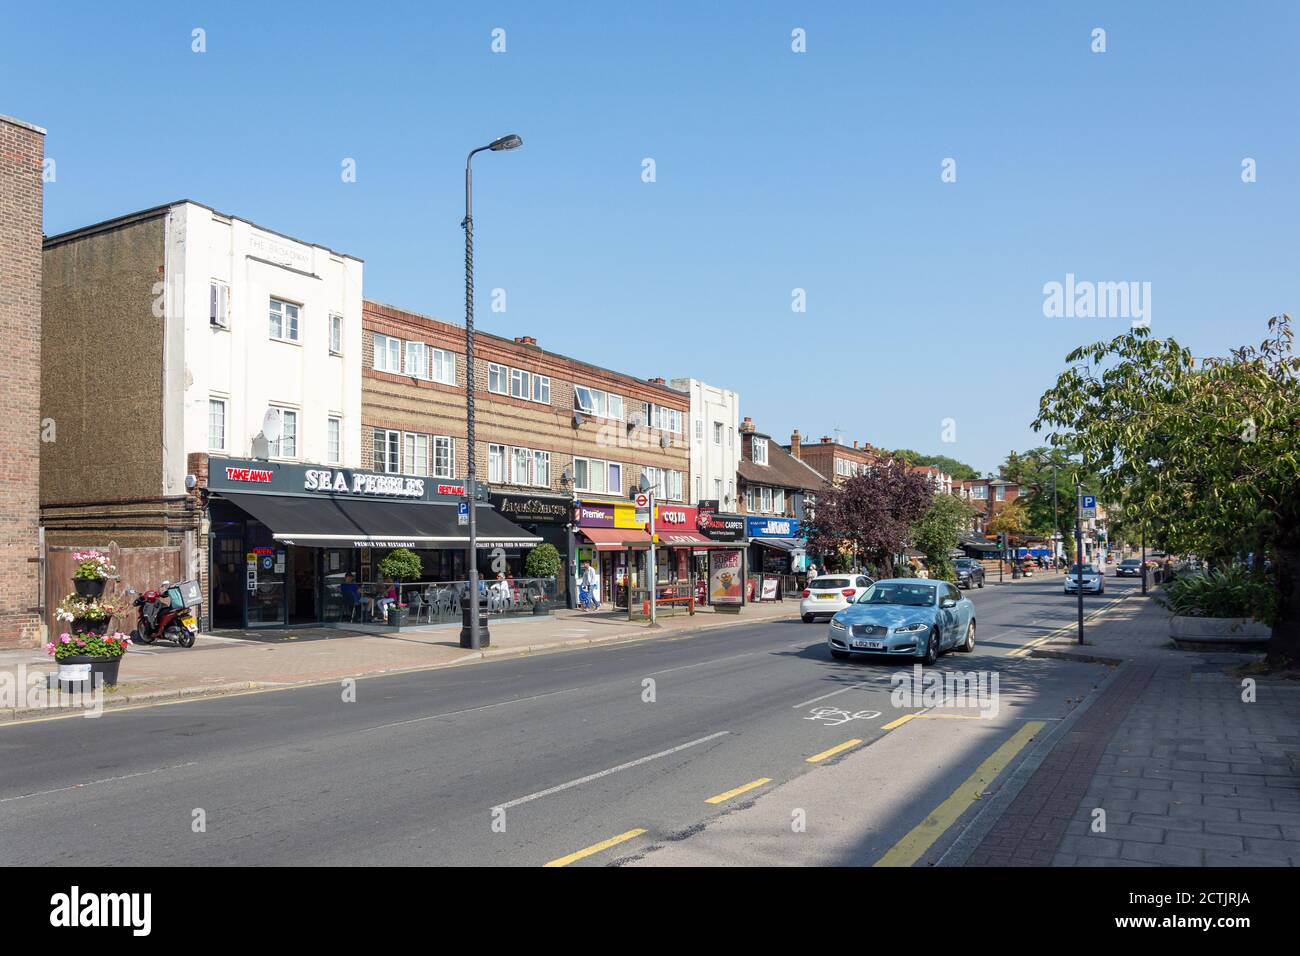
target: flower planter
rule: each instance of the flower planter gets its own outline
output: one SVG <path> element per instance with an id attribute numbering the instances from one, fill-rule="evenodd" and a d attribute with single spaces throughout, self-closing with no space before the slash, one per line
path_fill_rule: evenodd
<path id="1" fill-rule="evenodd" d="M 1249 618 L 1211 618 L 1174 615 L 1170 620 L 1170 636 L 1179 647 L 1202 648 L 1209 646 L 1228 646 L 1241 649 L 1257 649 L 1268 642 L 1272 632 L 1269 626 Z"/>
<path id="2" fill-rule="evenodd" d="M 91 689 L 101 681 L 93 676 L 102 674 L 102 685 L 107 687 L 116 686 L 122 656 L 110 657 L 96 657 L 79 655 L 64 658 L 58 661 L 58 680 L 60 684 L 72 684 L 79 689 Z"/>
<path id="3" fill-rule="evenodd" d="M 92 598 L 97 598 L 101 596 L 105 588 L 106 583 L 106 579 L 84 578 L 74 578 L 74 585 L 76 593 L 81 597 Z"/>

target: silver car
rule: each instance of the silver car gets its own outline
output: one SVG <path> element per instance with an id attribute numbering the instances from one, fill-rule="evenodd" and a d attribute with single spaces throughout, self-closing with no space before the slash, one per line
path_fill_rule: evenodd
<path id="1" fill-rule="evenodd" d="M 951 650 L 970 652 L 975 648 L 976 621 L 974 604 L 951 583 L 911 578 L 877 581 L 852 605 L 831 618 L 827 642 L 832 657 L 843 660 L 855 654 L 912 658 L 931 665 L 945 652 Z"/>
<path id="2" fill-rule="evenodd" d="M 1104 594 L 1104 579 L 1102 573 L 1093 565 L 1076 565 L 1071 566 L 1065 578 L 1064 585 L 1064 593 L 1069 594 L 1077 593 L 1081 590 L 1086 593 Z"/>

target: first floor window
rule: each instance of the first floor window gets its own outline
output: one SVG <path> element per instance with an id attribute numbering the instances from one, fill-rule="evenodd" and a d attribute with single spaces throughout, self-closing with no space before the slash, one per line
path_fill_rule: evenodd
<path id="1" fill-rule="evenodd" d="M 551 382 L 549 376 L 533 375 L 532 380 L 532 400 L 541 403 L 549 405 L 551 400 L 550 396 Z"/>
<path id="2" fill-rule="evenodd" d="M 578 491 L 619 493 L 622 488 L 621 464 L 594 459 L 574 458 L 575 486 Z"/>
<path id="3" fill-rule="evenodd" d="M 492 483 L 505 483 L 506 459 L 506 449 L 504 445 L 489 444 L 488 449 L 488 480 Z"/>
<path id="4" fill-rule="evenodd" d="M 510 395 L 515 398 L 526 399 L 531 398 L 531 377 L 528 372 L 516 369 L 510 369 Z"/>
<path id="5" fill-rule="evenodd" d="M 608 492 L 614 494 L 622 494 L 623 488 L 621 466 L 619 463 L 609 462 L 607 474 L 608 478 L 607 487 Z"/>
<path id="6" fill-rule="evenodd" d="M 210 284 L 210 325 L 222 328 L 229 328 L 229 287 L 225 284 L 214 280 Z"/>
<path id="7" fill-rule="evenodd" d="M 550 475 L 550 452 L 535 450 L 533 454 L 533 484 L 542 487 L 549 487 L 551 482 Z"/>
<path id="8" fill-rule="evenodd" d="M 405 433 L 404 438 L 404 449 L 405 455 L 403 473 L 412 475 L 425 476 L 429 474 L 429 435 Z"/>
<path id="9" fill-rule="evenodd" d="M 769 514 L 772 510 L 772 488 L 764 486 L 761 490 L 761 511 Z"/>
<path id="10" fill-rule="evenodd" d="M 528 485 L 530 481 L 530 470 L 531 450 L 524 448 L 512 448 L 512 473 L 511 482 L 517 485 Z"/>
<path id="11" fill-rule="evenodd" d="M 226 416 L 226 401 L 219 399 L 209 399 L 209 450 L 214 451 L 225 451 Z"/>
<path id="12" fill-rule="evenodd" d="M 722 479 L 714 479 L 713 486 L 714 484 L 713 494 L 715 499 L 721 503 L 722 497 Z"/>
<path id="13" fill-rule="evenodd" d="M 327 464 L 339 464 L 341 460 L 341 418 L 331 416 L 327 420 Z"/>
<path id="14" fill-rule="evenodd" d="M 374 445 L 373 466 L 375 471 L 386 473 L 398 473 L 400 469 L 400 450 L 401 433 L 396 430 L 375 429 L 373 433 Z"/>
<path id="15" fill-rule="evenodd" d="M 434 458 L 433 473 L 434 477 L 448 479 L 454 478 L 455 464 L 455 452 L 454 439 L 446 436 L 434 436 Z"/>
<path id="16" fill-rule="evenodd" d="M 745 490 L 745 499 L 747 512 L 755 512 L 755 504 L 754 489 L 748 486 Z"/>
<path id="17" fill-rule="evenodd" d="M 493 393 L 506 394 L 508 390 L 507 383 L 508 370 L 505 366 L 489 363 L 488 368 L 488 390 Z"/>
<path id="18" fill-rule="evenodd" d="M 785 495 L 783 489 L 774 489 L 773 494 L 773 509 L 776 514 L 784 514 L 785 510 Z"/>
<path id="19" fill-rule="evenodd" d="M 277 414 L 280 420 L 280 437 L 276 442 L 270 443 L 270 456 L 277 458 L 295 458 L 297 454 L 297 415 L 296 411 L 285 409 L 273 409 Z"/>

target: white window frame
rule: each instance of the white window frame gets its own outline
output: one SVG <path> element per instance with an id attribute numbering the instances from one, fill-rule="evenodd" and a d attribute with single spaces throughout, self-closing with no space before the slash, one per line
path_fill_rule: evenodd
<path id="1" fill-rule="evenodd" d="M 380 333 L 373 333 L 373 366 L 374 370 L 401 374 L 402 340 Z M 396 350 L 396 363 L 392 362 L 394 346 Z M 383 358 L 381 363 L 381 354 Z"/>
<path id="2" fill-rule="evenodd" d="M 450 436 L 435 436 L 433 438 L 432 455 L 432 477 L 444 479 L 453 479 L 455 475 L 455 459 L 456 455 L 454 438 Z M 445 467 L 440 466 L 439 461 L 441 457 L 445 462 Z"/>
<path id="3" fill-rule="evenodd" d="M 621 463 L 607 460 L 605 463 L 605 475 L 606 479 L 607 493 L 621 495 L 624 490 L 623 467 Z"/>
<path id="4" fill-rule="evenodd" d="M 755 513 L 756 511 L 755 503 L 754 486 L 746 486 L 745 491 L 745 503 L 747 513 Z"/>
<path id="5" fill-rule="evenodd" d="M 229 406 L 227 398 L 210 396 L 209 401 L 209 417 L 208 421 L 209 431 L 208 441 L 209 451 L 226 452 L 227 427 Z M 220 443 L 213 443 L 213 416 L 214 406 L 220 406 Z"/>
<path id="6" fill-rule="evenodd" d="M 430 377 L 432 381 L 454 386 L 456 382 L 456 353 L 449 350 L 429 346 L 426 350 L 429 356 Z"/>
<path id="7" fill-rule="evenodd" d="M 404 362 L 404 370 L 406 375 L 421 379 L 428 379 L 429 373 L 427 346 L 421 341 L 404 341 L 404 348 L 405 353 Z"/>
<path id="8" fill-rule="evenodd" d="M 533 374 L 532 379 L 532 401 L 547 405 L 551 405 L 551 380 L 549 376 Z"/>
<path id="9" fill-rule="evenodd" d="M 773 488 L 764 485 L 761 489 L 761 499 L 760 510 L 764 513 L 768 514 L 772 513 L 773 495 Z"/>
<path id="10" fill-rule="evenodd" d="M 532 453 L 533 463 L 533 484 L 538 487 L 550 487 L 551 481 L 550 474 L 551 456 L 549 451 L 539 450 L 534 449 Z"/>
<path id="11" fill-rule="evenodd" d="M 488 444 L 488 479 L 489 483 L 502 484 L 506 483 L 505 478 L 508 466 L 508 451 L 507 446 L 500 444 Z"/>
<path id="12" fill-rule="evenodd" d="M 298 410 L 279 406 L 269 406 L 279 414 L 281 424 L 281 437 L 271 444 L 267 452 L 272 459 L 294 460 L 298 459 Z M 290 454 L 284 454 L 285 430 L 285 415 L 291 416 L 293 424 L 293 446 Z"/>
<path id="13" fill-rule="evenodd" d="M 773 488 L 773 512 L 780 515 L 785 513 L 785 494 L 784 489 L 778 488 Z"/>
<path id="14" fill-rule="evenodd" d="M 329 352 L 333 355 L 343 355 L 343 315 L 332 312 L 329 316 Z"/>
<path id="15" fill-rule="evenodd" d="M 531 400 L 531 373 L 521 369 L 511 368 L 509 374 L 509 393 L 511 397 L 524 400 Z"/>
<path id="16" fill-rule="evenodd" d="M 210 283 L 210 327 L 229 330 L 229 286 L 224 282 L 213 279 Z"/>
<path id="17" fill-rule="evenodd" d="M 754 464 L 766 466 L 769 459 L 768 454 L 769 450 L 768 445 L 768 440 L 764 438 L 754 438 L 752 445 L 752 457 Z"/>
<path id="18" fill-rule="evenodd" d="M 510 483 L 519 486 L 527 486 L 531 484 L 532 449 L 526 447 L 512 446 L 509 455 Z M 521 460 L 523 473 L 520 474 Z"/>
<path id="19" fill-rule="evenodd" d="M 506 366 L 495 363 L 488 363 L 488 391 L 495 394 L 508 395 L 510 383 L 510 369 Z"/>
<path id="20" fill-rule="evenodd" d="M 402 459 L 399 474 L 427 477 L 430 472 L 432 449 L 431 435 L 421 433 L 403 432 L 402 439 Z M 419 453 L 423 444 L 423 456 Z"/>
<path id="21" fill-rule="evenodd" d="M 328 415 L 327 423 L 326 463 L 336 465 L 341 463 L 342 451 L 342 417 L 337 415 Z"/>
<path id="22" fill-rule="evenodd" d="M 724 424 L 720 422 L 713 422 L 713 445 L 721 447 L 724 429 Z"/>
<path id="23" fill-rule="evenodd" d="M 271 296 L 268 308 L 268 335 L 270 340 L 296 344 L 301 342 L 301 322 L 302 306 L 297 303 Z M 282 334 L 275 335 L 271 323 L 278 313 Z M 290 309 L 294 310 L 296 314 L 291 318 L 289 314 Z M 276 304 L 280 306 L 279 310 L 275 309 Z M 291 330 L 293 334 L 285 334 Z"/>
<path id="24" fill-rule="evenodd" d="M 995 492 L 995 500 L 999 502 L 1005 501 L 1005 496 L 1006 490 L 1005 486 L 997 486 Z"/>
<path id="25" fill-rule="evenodd" d="M 372 466 L 374 471 L 387 474 L 401 474 L 401 455 L 403 448 L 402 434 L 400 430 L 379 428 L 373 428 L 372 433 L 373 443 L 372 454 Z M 382 446 L 383 452 L 383 459 L 382 464 L 377 454 Z"/>

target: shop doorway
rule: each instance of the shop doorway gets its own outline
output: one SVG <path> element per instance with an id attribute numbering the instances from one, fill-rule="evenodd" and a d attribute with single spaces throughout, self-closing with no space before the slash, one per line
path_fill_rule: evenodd
<path id="1" fill-rule="evenodd" d="M 321 621 L 320 604 L 320 553 L 317 549 L 298 546 L 288 546 L 285 581 L 287 604 L 287 620 L 289 624 L 309 624 Z"/>
<path id="2" fill-rule="evenodd" d="M 243 614 L 246 560 L 242 534 L 219 534 L 212 536 L 209 574 L 211 585 L 210 628 L 242 628 L 244 624 Z"/>

